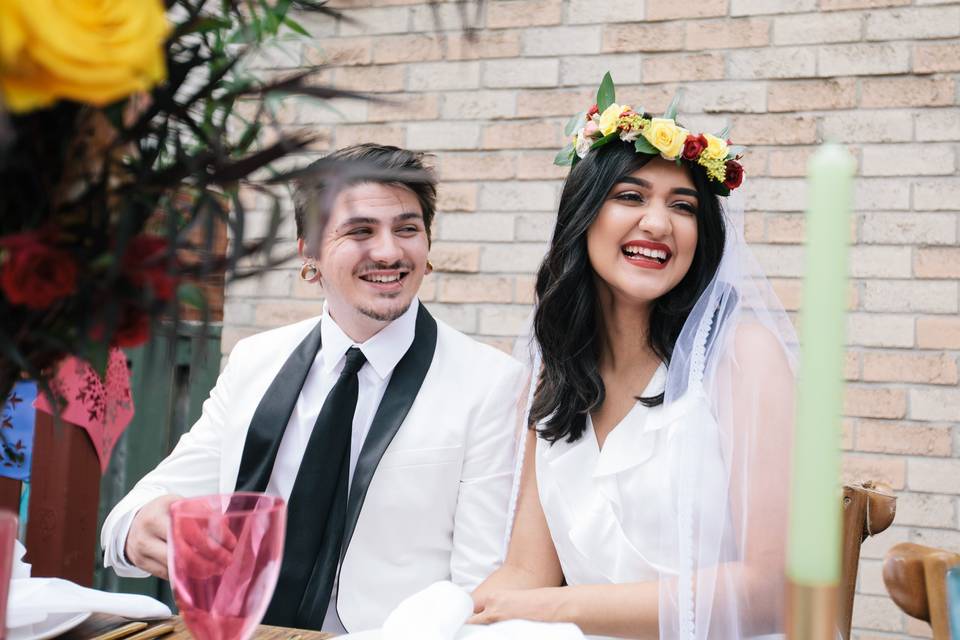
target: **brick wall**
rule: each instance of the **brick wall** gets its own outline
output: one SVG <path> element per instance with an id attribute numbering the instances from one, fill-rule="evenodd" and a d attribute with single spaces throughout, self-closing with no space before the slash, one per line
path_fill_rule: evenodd
<path id="1" fill-rule="evenodd" d="M 430 7 L 421 1 L 337 2 L 362 24 L 351 25 L 311 19 L 315 42 L 290 44 L 282 56 L 265 56 L 261 66 L 327 62 L 326 78 L 339 85 L 403 101 L 397 104 L 339 104 L 340 115 L 310 102 L 283 105 L 283 121 L 312 127 L 325 136 L 321 149 L 371 140 L 435 152 L 443 181 L 432 258 L 438 272 L 426 279 L 422 297 L 436 315 L 469 334 L 506 348 L 530 309 L 534 272 L 544 251 L 564 170 L 551 165 L 567 117 L 588 105 L 604 71 L 611 70 L 621 99 L 656 113 L 664 108 L 678 86 L 686 87 L 680 115 L 692 129 L 716 130 L 729 122 L 735 140 L 751 147 L 746 159 L 748 206 L 746 232 L 788 310 L 798 309 L 802 257 L 805 162 L 814 145 L 827 138 L 847 144 L 858 160 L 850 286 L 844 448 L 846 478 L 888 481 L 899 494 L 898 516 L 891 530 L 865 543 L 854 622 L 859 639 L 929 637 L 927 626 L 902 616 L 886 595 L 880 574 L 882 554 L 893 544 L 907 540 L 960 550 L 957 509 L 960 492 L 960 392 L 958 388 L 960 249 L 960 180 L 956 171 L 960 146 L 960 3 L 931 0 L 654 0 L 487 0 L 475 23 L 480 29 L 475 43 L 463 37 L 459 6 L 439 3 L 440 36 Z M 227 295 L 223 351 L 244 335 L 320 312 L 316 289 L 299 284 L 293 263 L 260 279 L 233 285 Z"/>

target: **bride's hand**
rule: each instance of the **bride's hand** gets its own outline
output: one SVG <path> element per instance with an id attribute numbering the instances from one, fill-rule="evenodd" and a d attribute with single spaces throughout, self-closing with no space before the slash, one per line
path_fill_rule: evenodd
<path id="1" fill-rule="evenodd" d="M 467 620 L 467 624 L 489 624 L 505 620 L 520 619 L 547 622 L 560 621 L 554 616 L 559 608 L 560 588 L 536 588 L 538 589 L 502 590 L 474 594 L 474 615 Z"/>

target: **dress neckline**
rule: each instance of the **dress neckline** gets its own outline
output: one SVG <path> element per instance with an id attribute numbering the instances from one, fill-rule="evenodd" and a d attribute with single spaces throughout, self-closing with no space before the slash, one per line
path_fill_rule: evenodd
<path id="1" fill-rule="evenodd" d="M 586 430 L 584 437 L 589 436 L 594 447 L 598 453 L 602 453 L 611 435 L 626 422 L 641 408 L 647 409 L 647 407 L 636 400 L 629 410 L 610 430 L 605 439 L 604 446 L 600 446 L 596 433 L 592 417 L 588 411 L 586 418 Z M 665 385 L 666 372 L 667 368 L 665 363 L 661 362 L 655 370 L 643 391 L 641 392 L 640 397 L 647 397 L 661 393 Z"/>

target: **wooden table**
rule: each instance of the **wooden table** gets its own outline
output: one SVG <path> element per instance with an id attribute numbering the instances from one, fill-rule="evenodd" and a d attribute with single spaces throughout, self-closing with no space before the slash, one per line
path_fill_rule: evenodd
<path id="1" fill-rule="evenodd" d="M 85 622 L 69 632 L 58 637 L 58 640 L 87 640 L 123 625 L 129 621 L 122 618 L 105 614 L 93 614 Z M 315 631 L 309 631 L 261 625 L 253 636 L 253 640 L 327 640 L 334 637 L 332 634 Z M 176 625 L 174 632 L 161 637 L 157 640 L 187 640 L 192 638 L 179 616 L 166 621 L 155 621 L 151 623 L 151 627 L 166 622 L 172 622 Z"/>

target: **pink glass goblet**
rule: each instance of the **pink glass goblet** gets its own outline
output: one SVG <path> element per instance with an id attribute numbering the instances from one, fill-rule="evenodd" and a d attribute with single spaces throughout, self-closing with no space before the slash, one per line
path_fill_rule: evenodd
<path id="1" fill-rule="evenodd" d="M 281 498 L 257 493 L 236 493 L 184 499 L 171 504 L 168 543 L 169 575 L 175 599 L 185 624 L 197 640 L 249 640 L 263 617 L 273 594 L 281 565 L 286 521 L 286 504 Z"/>

